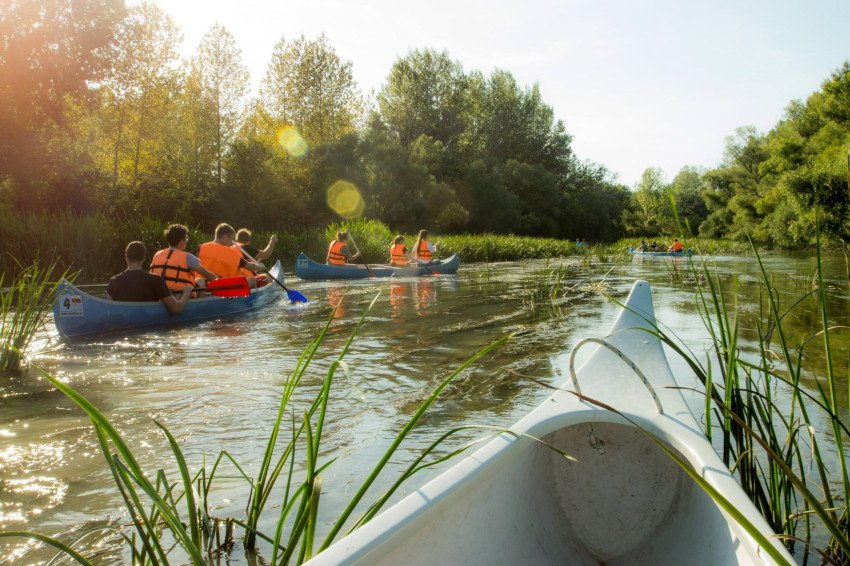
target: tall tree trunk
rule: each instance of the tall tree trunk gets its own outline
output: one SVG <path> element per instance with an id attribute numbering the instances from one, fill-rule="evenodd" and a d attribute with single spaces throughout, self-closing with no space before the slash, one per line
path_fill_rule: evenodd
<path id="1" fill-rule="evenodd" d="M 118 186 L 118 166 L 120 146 L 123 136 L 123 131 L 126 113 L 126 105 L 122 103 L 119 103 L 119 119 L 117 127 L 117 131 L 115 139 L 113 155 L 113 170 L 112 189 L 115 197 L 117 197 Z"/>
<path id="2" fill-rule="evenodd" d="M 140 153 L 144 130 L 147 106 L 146 107 L 147 91 L 142 96 L 140 108 L 139 124 L 136 139 L 132 179 L 131 188 L 131 192 L 134 192 L 137 186 L 139 162 L 140 160 Z"/>

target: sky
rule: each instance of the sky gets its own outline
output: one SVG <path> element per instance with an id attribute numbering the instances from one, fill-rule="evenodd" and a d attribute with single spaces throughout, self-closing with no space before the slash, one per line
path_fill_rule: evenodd
<path id="1" fill-rule="evenodd" d="M 205 32 L 217 21 L 229 29 L 236 38 L 256 91 L 268 65 L 275 42 L 303 35 L 311 40 L 324 33 L 339 56 L 352 64 L 355 79 L 364 93 L 380 90 L 393 63 L 413 49 L 430 48 L 446 51 L 468 71 L 477 70 L 489 75 L 495 68 L 511 72 L 521 85 L 539 84 L 542 96 L 573 137 L 572 149 L 580 159 L 600 163 L 616 174 L 619 181 L 633 187 L 647 167 L 660 167 L 670 181 L 683 166 L 715 167 L 722 158 L 725 138 L 746 124 L 766 133 L 781 119 L 789 101 L 808 98 L 850 55 L 850 0 L 793 1 L 787 0 L 690 1 L 686 0 L 562 0 L 558 1 L 442 0 L 411 2 L 403 0 L 154 0 L 180 26 L 184 36 L 183 56 L 192 56 Z"/>

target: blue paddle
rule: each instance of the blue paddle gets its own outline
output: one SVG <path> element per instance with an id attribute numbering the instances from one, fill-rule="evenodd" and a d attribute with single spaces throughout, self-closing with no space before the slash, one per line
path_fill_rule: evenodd
<path id="1" fill-rule="evenodd" d="M 287 296 L 292 303 L 300 302 L 305 303 L 311 302 L 307 298 L 300 293 L 296 291 L 288 289 L 283 283 L 273 276 L 271 274 L 268 269 L 262 272 L 260 272 L 265 274 L 287 292 Z M 254 263 L 258 263 L 242 246 L 238 246 L 243 255 Z"/>

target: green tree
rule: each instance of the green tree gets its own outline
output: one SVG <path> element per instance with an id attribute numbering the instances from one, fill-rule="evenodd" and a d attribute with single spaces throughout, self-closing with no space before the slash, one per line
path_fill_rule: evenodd
<path id="1" fill-rule="evenodd" d="M 470 106 L 470 97 L 467 89 L 468 79 L 459 62 L 452 60 L 447 52 L 428 50 L 412 50 L 408 55 L 394 62 L 385 84 L 378 94 L 377 99 L 380 116 L 390 136 L 405 149 L 409 149 L 422 134 L 442 143 L 448 150 L 450 156 L 457 157 L 462 137 L 466 129 Z"/>
<path id="2" fill-rule="evenodd" d="M 200 161 L 197 167 L 199 177 L 209 167 L 214 173 L 216 185 L 220 190 L 223 180 L 223 167 L 224 157 L 234 139 L 243 119 L 245 99 L 249 89 L 249 74 L 232 34 L 224 26 L 215 23 L 201 40 L 197 53 L 190 61 L 186 92 L 189 103 L 194 103 L 194 129 L 198 155 L 211 154 L 211 166 Z"/>
<path id="3" fill-rule="evenodd" d="M 100 79 L 109 64 L 108 47 L 113 43 L 116 26 L 124 12 L 123 2 L 118 0 L 7 0 L 0 9 L 0 138 L 0 186 L 7 185 L 14 191 L 13 199 L 19 207 L 28 209 L 63 206 L 86 198 L 80 188 L 91 175 L 88 156 L 84 144 L 72 138 L 75 131 L 68 124 L 69 114 L 88 102 L 88 82 Z"/>
<path id="4" fill-rule="evenodd" d="M 701 196 L 703 171 L 696 167 L 684 166 L 667 188 L 668 195 L 672 194 L 679 219 L 682 224 L 681 228 L 687 234 L 696 234 L 699 227 L 708 215 L 708 210 Z"/>
<path id="5" fill-rule="evenodd" d="M 131 8 L 127 18 L 121 23 L 116 44 L 111 56 L 114 63 L 99 87 L 103 105 L 99 115 L 103 151 L 101 156 L 104 165 L 111 173 L 111 201 L 133 209 L 154 212 L 171 209 L 168 192 L 169 186 L 157 177 L 164 160 L 163 141 L 171 137 L 166 135 L 177 123 L 174 106 L 171 102 L 180 82 L 177 51 L 181 36 L 172 19 L 154 4 L 145 1 Z"/>
<path id="6" fill-rule="evenodd" d="M 662 170 L 658 168 L 647 168 L 642 175 L 641 180 L 637 183 L 633 198 L 635 203 L 633 210 L 627 217 L 628 230 L 633 235 L 643 235 L 670 234 L 675 232 L 675 225 L 672 208 Z"/>
<path id="7" fill-rule="evenodd" d="M 364 102 L 353 76 L 351 62 L 341 60 L 323 33 L 317 40 L 307 40 L 303 35 L 293 41 L 287 41 L 283 38 L 275 45 L 271 60 L 260 88 L 261 109 L 274 130 L 284 126 L 294 126 L 310 147 L 333 142 L 349 133 L 354 132 L 361 123 L 364 110 Z"/>

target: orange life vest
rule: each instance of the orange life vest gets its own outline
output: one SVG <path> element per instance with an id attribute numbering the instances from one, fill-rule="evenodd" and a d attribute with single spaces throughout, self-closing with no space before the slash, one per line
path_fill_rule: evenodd
<path id="1" fill-rule="evenodd" d="M 150 273 L 161 276 L 165 281 L 168 288 L 172 291 L 180 291 L 187 286 L 194 287 L 195 281 L 195 273 L 188 266 L 187 258 L 189 253 L 173 248 L 167 248 L 156 252 L 152 259 L 150 269 Z"/>
<path id="2" fill-rule="evenodd" d="M 408 260 L 404 252 L 406 247 L 404 243 L 394 244 L 394 245 L 390 247 L 391 265 L 402 266 L 407 266 Z"/>
<path id="3" fill-rule="evenodd" d="M 428 240 L 421 240 L 418 245 L 416 250 L 414 250 L 414 257 L 421 260 L 430 261 L 433 259 L 432 253 L 428 248 Z"/>
<path id="4" fill-rule="evenodd" d="M 685 248 L 684 247 L 682 243 L 678 241 L 677 241 L 672 244 L 672 251 L 676 252 L 681 251 Z"/>
<path id="5" fill-rule="evenodd" d="M 244 254 L 243 254 L 241 250 L 246 244 L 241 243 L 237 242 L 234 242 L 231 247 L 235 250 L 239 252 L 240 256 L 247 260 L 249 258 Z M 239 269 L 238 275 L 242 276 L 251 277 L 256 275 L 245 267 Z"/>
<path id="6" fill-rule="evenodd" d="M 230 277 L 240 275 L 240 263 L 242 259 L 242 254 L 237 250 L 215 242 L 208 242 L 200 246 L 198 256 L 203 266 L 220 277 Z"/>
<path id="7" fill-rule="evenodd" d="M 342 249 L 346 244 L 335 239 L 330 245 L 326 259 L 326 263 L 331 264 L 346 264 L 346 258 L 342 251 Z"/>

